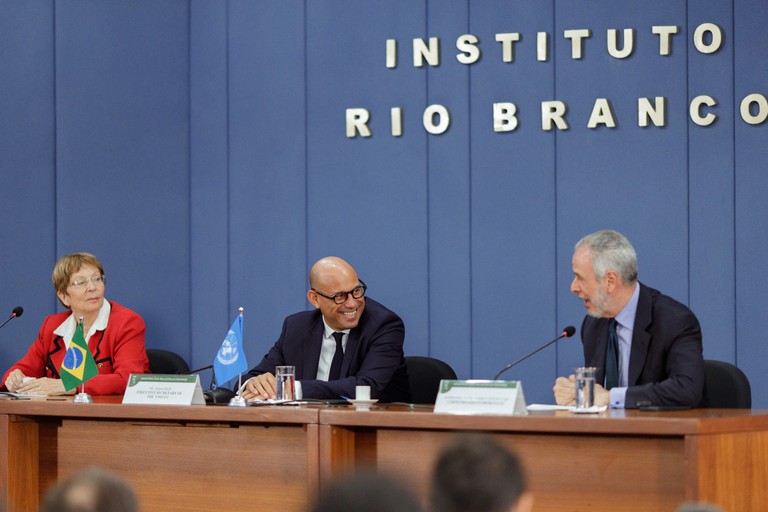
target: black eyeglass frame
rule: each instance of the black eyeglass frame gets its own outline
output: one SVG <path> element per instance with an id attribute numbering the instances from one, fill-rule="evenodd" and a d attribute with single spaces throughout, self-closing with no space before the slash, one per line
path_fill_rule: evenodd
<path id="1" fill-rule="evenodd" d="M 340 305 L 347 301 L 347 297 L 351 294 L 354 299 L 359 299 L 364 297 L 367 289 L 367 285 L 361 280 L 359 280 L 359 285 L 352 290 L 346 291 L 338 292 L 332 295 L 328 295 L 321 292 L 314 288 L 311 288 L 312 291 L 325 298 L 331 300 L 335 303 Z M 354 293 L 358 290 L 361 290 L 360 295 L 356 297 Z"/>

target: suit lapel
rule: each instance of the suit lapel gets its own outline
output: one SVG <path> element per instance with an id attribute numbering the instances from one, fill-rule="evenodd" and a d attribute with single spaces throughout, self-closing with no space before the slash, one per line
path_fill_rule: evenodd
<path id="1" fill-rule="evenodd" d="M 344 353 L 341 370 L 341 378 L 345 377 L 349 375 L 352 362 L 355 360 L 355 355 L 359 342 L 360 329 L 358 328 L 351 329 L 349 333 Z"/>
<path id="2" fill-rule="evenodd" d="M 632 337 L 629 365 L 628 386 L 636 385 L 642 372 L 651 339 L 648 329 L 652 322 L 652 299 L 650 294 L 644 286 L 639 283 L 640 290 Z"/>
<path id="3" fill-rule="evenodd" d="M 324 331 L 324 326 L 321 315 L 318 315 L 316 320 L 312 324 L 309 329 L 309 333 L 304 344 L 303 351 L 303 355 L 302 368 L 297 368 L 297 379 L 316 379 Z"/>

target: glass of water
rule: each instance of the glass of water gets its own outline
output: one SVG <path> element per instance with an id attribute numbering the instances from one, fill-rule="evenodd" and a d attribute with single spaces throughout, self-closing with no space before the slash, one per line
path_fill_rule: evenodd
<path id="1" fill-rule="evenodd" d="M 581 367 L 575 369 L 575 385 L 576 407 L 578 409 L 587 409 L 594 406 L 594 395 L 596 368 L 592 367 Z"/>
<path id="2" fill-rule="evenodd" d="M 276 400 L 294 400 L 295 386 L 295 366 L 277 366 L 275 371 L 276 387 Z"/>

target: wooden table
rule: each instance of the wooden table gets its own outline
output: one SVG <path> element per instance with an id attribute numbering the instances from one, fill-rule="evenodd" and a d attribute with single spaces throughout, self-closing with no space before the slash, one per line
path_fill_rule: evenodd
<path id="1" fill-rule="evenodd" d="M 764 510 L 768 501 L 768 411 L 730 410 L 697 410 L 677 412 L 650 412 L 615 410 L 595 415 L 577 415 L 561 411 L 512 417 L 437 415 L 428 410 L 393 407 L 367 410 L 329 409 L 320 411 L 320 444 L 321 482 L 326 483 L 340 474 L 365 466 L 389 472 L 408 481 L 423 497 L 428 494 L 429 478 L 438 450 L 459 431 L 481 431 L 491 433 L 522 456 L 535 497 L 534 511 L 673 511 L 684 501 L 706 501 L 720 505 L 730 512 Z"/>
<path id="2" fill-rule="evenodd" d="M 0 498 L 4 491 L 8 512 L 37 511 L 40 499 L 49 485 L 81 468 L 93 465 L 111 469 L 132 483 L 138 494 L 143 511 L 277 510 L 303 512 L 317 496 L 319 477 L 317 408 L 271 407 L 229 408 L 225 406 L 165 406 L 121 405 L 121 397 L 95 397 L 95 404 L 74 404 L 70 400 L 0 400 Z"/>
<path id="3" fill-rule="evenodd" d="M 363 411 L 348 407 L 253 407 L 249 408 L 121 405 L 119 397 L 97 397 L 95 404 L 74 404 L 69 400 L 0 401 L 0 484 L 5 489 L 8 512 L 35 511 L 47 486 L 89 464 L 107 467 L 127 479 L 137 490 L 144 511 L 165 510 L 306 510 L 323 486 L 341 474 L 368 465 L 403 478 L 425 497 L 434 460 L 442 445 L 459 431 L 482 431 L 494 435 L 521 454 L 535 495 L 535 510 L 598 511 L 602 510 L 673 511 L 684 500 L 706 500 L 720 505 L 730 512 L 761 510 L 768 501 L 768 411 L 730 410 L 701 410 L 672 412 L 609 411 L 598 415 L 575 415 L 565 412 L 538 413 L 523 417 L 435 415 L 430 409 L 389 406 Z"/>

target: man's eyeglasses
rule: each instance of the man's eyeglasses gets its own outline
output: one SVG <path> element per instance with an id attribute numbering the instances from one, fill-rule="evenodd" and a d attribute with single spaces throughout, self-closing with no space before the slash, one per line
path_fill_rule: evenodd
<path id="1" fill-rule="evenodd" d="M 333 301 L 337 304 L 342 304 L 347 301 L 348 295 L 352 295 L 353 299 L 359 299 L 363 297 L 367 288 L 364 282 L 360 279 L 360 284 L 352 290 L 350 291 L 339 292 L 332 295 L 327 295 L 313 288 L 311 288 L 314 292 L 323 297 Z"/>
<path id="2" fill-rule="evenodd" d="M 88 282 L 92 283 L 93 285 L 106 284 L 106 275 L 95 275 L 88 279 L 81 278 L 77 280 L 70 283 L 70 286 L 79 289 L 83 288 Z"/>

